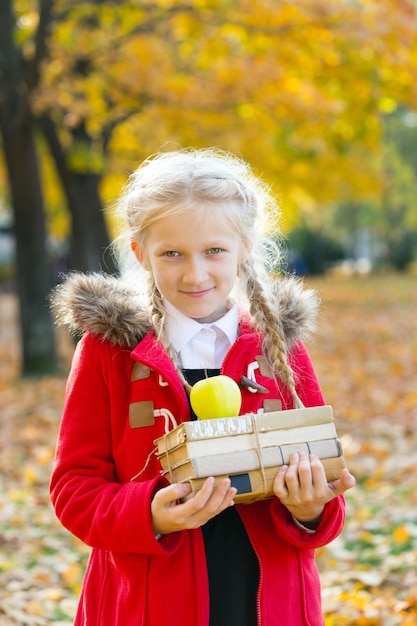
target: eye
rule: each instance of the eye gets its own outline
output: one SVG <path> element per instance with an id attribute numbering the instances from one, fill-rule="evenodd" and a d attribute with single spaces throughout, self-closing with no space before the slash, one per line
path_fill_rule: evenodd
<path id="1" fill-rule="evenodd" d="M 207 250 L 207 253 L 211 255 L 216 255 L 221 253 L 222 251 L 223 253 L 223 249 L 219 247 L 212 247 Z"/>
<path id="2" fill-rule="evenodd" d="M 180 255 L 179 254 L 178 252 L 173 250 L 168 250 L 170 251 L 165 251 L 162 256 L 164 256 L 170 258 L 176 257 Z"/>

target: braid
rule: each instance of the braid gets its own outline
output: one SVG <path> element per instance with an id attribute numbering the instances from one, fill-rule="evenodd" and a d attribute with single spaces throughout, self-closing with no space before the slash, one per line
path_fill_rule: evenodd
<path id="1" fill-rule="evenodd" d="M 283 337 L 283 333 L 280 320 L 274 309 L 270 304 L 262 284 L 258 278 L 259 272 L 255 270 L 253 263 L 249 258 L 242 264 L 242 274 L 246 281 L 246 293 L 250 307 L 249 311 L 257 328 L 264 334 L 263 346 L 263 350 L 274 373 L 277 372 L 280 377 L 289 390 L 293 399 L 295 408 L 302 408 L 303 404 L 298 395 L 295 386 L 294 373 L 288 362 L 288 353 L 286 344 Z"/>
<path id="2" fill-rule="evenodd" d="M 150 308 L 151 320 L 157 337 L 163 345 L 165 344 L 163 334 L 164 336 L 164 324 L 166 313 L 161 294 L 154 281 L 152 274 L 149 274 L 148 279 L 148 292 Z"/>
<path id="3" fill-rule="evenodd" d="M 151 307 L 151 318 L 156 335 L 158 339 L 162 344 L 173 363 L 176 370 L 188 394 L 192 386 L 186 381 L 179 364 L 177 355 L 172 346 L 168 341 L 166 334 L 165 327 L 166 311 L 161 294 L 155 283 L 152 275 L 150 275 L 148 287 L 150 307 Z"/>

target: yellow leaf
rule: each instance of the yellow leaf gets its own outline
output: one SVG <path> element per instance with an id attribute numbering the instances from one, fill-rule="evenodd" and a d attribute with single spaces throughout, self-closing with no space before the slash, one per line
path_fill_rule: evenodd
<path id="1" fill-rule="evenodd" d="M 38 475 L 37 468 L 31 465 L 26 465 L 23 472 L 23 477 L 26 484 L 33 485 L 38 481 Z"/>
<path id="2" fill-rule="evenodd" d="M 77 563 L 72 563 L 63 571 L 61 575 L 66 585 L 72 589 L 77 590 L 79 589 L 81 582 L 82 574 L 82 570 L 81 566 Z"/>
<path id="3" fill-rule="evenodd" d="M 396 110 L 397 106 L 397 102 L 392 98 L 391 98 L 387 96 L 380 99 L 378 105 L 381 112 L 386 113 L 391 113 Z"/>
<path id="4" fill-rule="evenodd" d="M 29 615 L 30 614 L 40 616 L 44 615 L 44 609 L 40 603 L 40 602 L 34 600 L 27 602 L 26 609 Z"/>
<path id="5" fill-rule="evenodd" d="M 54 602 L 58 602 L 65 598 L 65 594 L 62 589 L 56 588 L 52 588 L 52 587 L 47 589 L 46 594 L 46 599 Z"/>
<path id="6" fill-rule="evenodd" d="M 410 535 L 406 527 L 404 526 L 400 526 L 395 529 L 393 533 L 393 537 L 396 543 L 403 544 L 410 540 Z"/>

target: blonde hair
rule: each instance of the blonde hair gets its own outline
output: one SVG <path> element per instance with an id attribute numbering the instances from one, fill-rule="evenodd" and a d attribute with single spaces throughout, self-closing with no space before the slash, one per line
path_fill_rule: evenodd
<path id="1" fill-rule="evenodd" d="M 303 406 L 295 389 L 294 374 L 288 362 L 288 356 L 279 318 L 271 295 L 270 260 L 275 267 L 279 261 L 280 249 L 264 236 L 270 230 L 269 222 L 273 222 L 277 231 L 278 207 L 268 188 L 252 171 L 247 163 L 235 156 L 217 149 L 184 149 L 175 151 L 159 153 L 145 160 L 131 175 L 118 203 L 118 213 L 126 227 L 116 241 L 116 252 L 122 277 L 130 282 L 134 280 L 134 287 L 143 286 L 141 295 L 147 299 L 153 324 L 158 337 L 167 350 L 185 383 L 174 352 L 169 344 L 165 328 L 165 309 L 162 296 L 156 286 L 151 272 L 144 272 L 131 251 L 130 244 L 133 240 L 144 246 L 149 228 L 156 222 L 166 216 L 183 214 L 191 209 L 212 212 L 218 218 L 224 219 L 240 239 L 243 248 L 251 250 L 250 255 L 242 255 L 236 285 L 236 297 L 250 315 L 255 328 L 264 335 L 263 350 L 273 371 L 277 373 L 291 392 L 295 406 Z"/>

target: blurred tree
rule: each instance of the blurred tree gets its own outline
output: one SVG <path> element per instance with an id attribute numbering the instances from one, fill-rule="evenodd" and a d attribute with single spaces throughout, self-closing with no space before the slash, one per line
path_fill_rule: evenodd
<path id="1" fill-rule="evenodd" d="M 332 238 L 316 229 L 312 229 L 308 226 L 304 224 L 292 230 L 288 236 L 289 249 L 288 260 L 288 270 L 297 274 L 306 274 L 319 275 L 325 273 L 331 266 L 345 258 L 345 251 L 342 245 Z"/>
<path id="2" fill-rule="evenodd" d="M 104 208 L 99 189 L 101 178 L 101 154 L 99 160 L 99 168 L 95 162 L 92 140 L 86 130 L 84 120 L 71 129 L 73 140 L 73 146 L 77 146 L 83 160 L 83 168 L 75 166 L 66 158 L 65 151 L 59 138 L 57 128 L 51 116 L 46 113 L 40 116 L 38 120 L 43 132 L 53 158 L 65 196 L 66 202 L 71 218 L 71 226 L 68 264 L 72 270 L 117 272 L 109 248 L 110 241 L 104 215 Z"/>
<path id="3" fill-rule="evenodd" d="M 385 217 L 384 221 L 380 220 L 377 226 L 380 237 L 386 244 L 386 261 L 399 270 L 406 270 L 412 261 L 417 259 L 417 159 L 416 151 L 417 133 L 417 115 L 401 108 L 386 119 L 386 138 L 384 149 L 383 165 L 384 169 L 384 192 L 381 199 L 381 208 Z"/>
<path id="4" fill-rule="evenodd" d="M 384 116 L 384 140 L 380 156 L 381 178 L 381 195 L 372 202 L 355 201 L 337 204 L 330 208 L 327 222 L 328 230 L 336 239 L 343 242 L 349 258 L 356 258 L 359 239 L 368 232 L 375 243 L 369 246 L 370 260 L 377 265 L 390 266 L 400 270 L 405 270 L 413 260 L 417 259 L 417 158 L 416 154 L 417 130 L 417 114 L 403 107 L 398 107 L 391 114 Z"/>
<path id="5" fill-rule="evenodd" d="M 43 50 L 36 58 L 37 78 L 29 90 L 24 77 L 20 83 L 30 111 L 38 118 L 55 161 L 72 221 L 72 267 L 113 271 L 110 257 L 103 262 L 103 252 L 108 246 L 102 201 L 118 193 L 121 179 L 141 160 L 167 142 L 182 145 L 217 145 L 241 154 L 273 185 L 277 184 L 285 202 L 287 227 L 299 220 L 300 206 L 306 216 L 317 215 L 326 204 L 340 198 L 350 203 L 380 195 L 382 191 L 381 147 L 383 139 L 381 120 L 399 102 L 415 107 L 416 25 L 412 0 L 359 0 L 351 3 L 338 0 L 198 0 L 111 0 L 82 2 L 78 0 L 14 0 L 18 20 L 14 46 L 26 65 L 34 58 L 34 50 Z M 117 191 L 108 184 L 114 176 L 118 182 Z M 48 23 L 42 18 L 48 6 Z"/>
<path id="6" fill-rule="evenodd" d="M 51 0 L 43 0 L 40 4 L 39 20 L 31 56 L 25 59 L 15 41 L 15 23 L 11 0 L 1 0 L 0 5 L 0 131 L 12 202 L 16 242 L 20 323 L 22 339 L 22 374 L 27 375 L 40 375 L 55 371 L 57 365 L 53 329 L 46 298 L 50 287 L 46 243 L 46 233 L 42 190 L 33 129 L 34 125 L 30 102 L 30 98 L 39 81 L 39 67 L 45 52 L 44 41 L 50 21 Z"/>
<path id="7" fill-rule="evenodd" d="M 219 145 L 241 154 L 273 184 L 278 184 L 281 195 L 285 197 L 288 225 L 294 220 L 291 215 L 301 206 L 315 210 L 328 201 L 376 197 L 382 190 L 380 159 L 383 114 L 398 101 L 416 104 L 413 76 L 417 53 L 415 46 L 416 27 L 412 3 L 407 0 L 371 0 L 355 2 L 312 0 L 239 0 L 236 4 L 223 0 L 186 1 L 179 3 L 168 0 L 135 0 L 127 2 L 76 3 L 60 0 L 50 44 L 50 61 L 45 65 L 41 89 L 37 91 L 36 108 L 53 119 L 69 165 L 86 172 L 93 162 L 101 174 L 129 171 L 139 161 L 168 141 L 181 145 Z M 83 150 L 74 130 L 81 125 L 88 137 Z"/>

